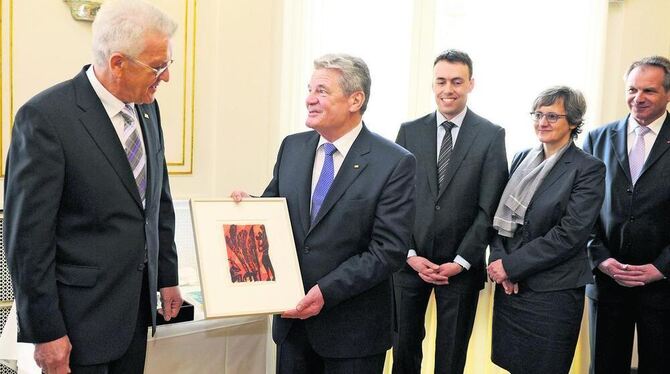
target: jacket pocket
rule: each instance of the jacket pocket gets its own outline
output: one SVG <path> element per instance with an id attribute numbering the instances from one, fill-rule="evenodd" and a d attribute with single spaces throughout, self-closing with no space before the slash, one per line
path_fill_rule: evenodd
<path id="1" fill-rule="evenodd" d="M 92 287 L 96 284 L 100 271 L 100 269 L 96 267 L 61 264 L 56 266 L 56 278 L 58 282 L 66 285 L 78 287 Z"/>

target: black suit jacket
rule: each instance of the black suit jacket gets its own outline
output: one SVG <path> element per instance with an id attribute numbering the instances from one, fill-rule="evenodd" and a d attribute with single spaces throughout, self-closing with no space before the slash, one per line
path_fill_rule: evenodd
<path id="1" fill-rule="evenodd" d="M 135 328 L 146 249 L 152 314 L 155 318 L 157 288 L 178 285 L 177 258 L 174 242 L 174 215 L 168 181 L 158 107 L 156 103 L 137 106 L 147 156 L 148 178 L 144 209 L 124 150 L 109 118 L 86 76 L 87 65 L 76 77 L 46 90 L 28 101 L 17 113 L 7 160 L 5 183 L 5 244 L 16 296 L 19 325 L 19 341 L 36 343 L 50 341 L 68 334 L 73 346 L 71 362 L 81 365 L 108 362 L 121 356 L 127 348 Z"/>
<path id="2" fill-rule="evenodd" d="M 628 117 L 606 125 L 589 133 L 584 144 L 584 150 L 592 154 L 603 161 L 607 167 L 605 200 L 589 246 L 590 255 L 595 274 L 600 298 L 613 296 L 620 287 L 609 277 L 601 273 L 596 267 L 604 260 L 612 256 L 621 263 L 634 264 L 644 264 L 651 263 L 667 277 L 670 277 L 670 209 L 670 189 L 667 184 L 670 179 L 670 115 L 663 124 L 635 186 L 632 185 L 628 161 L 627 142 L 627 125 Z M 664 286 L 665 303 L 670 303 L 670 297 L 667 293 L 670 283 L 667 279 L 655 283 L 654 287 Z M 588 296 L 597 297 L 592 288 Z"/>
<path id="3" fill-rule="evenodd" d="M 569 289 L 583 286 L 593 281 L 587 254 L 586 245 L 598 215 L 604 196 L 605 167 L 601 161 L 587 154 L 571 144 L 538 187 L 529 204 L 524 218 L 522 246 L 514 249 L 504 247 L 502 237 L 497 235 L 491 246 L 490 263 L 501 258 L 507 275 L 512 282 L 519 282 L 535 291 L 549 291 Z M 529 149 L 514 156 L 511 170 L 512 175 L 529 151 Z"/>
<path id="4" fill-rule="evenodd" d="M 391 274 L 397 270 L 405 260 L 414 212 L 414 191 L 415 159 L 409 152 L 369 131 L 364 126 L 347 155 L 322 205 L 314 224 L 310 225 L 310 210 L 312 171 L 319 134 L 313 131 L 292 135 L 285 138 L 280 148 L 272 179 L 263 195 L 267 197 L 286 197 L 305 291 L 318 284 L 322 292 L 325 304 L 319 315 L 306 319 L 305 324 L 310 342 L 317 353 L 325 357 L 351 358 L 381 353 L 391 347 L 392 321 L 392 293 Z M 293 321 L 275 316 L 272 334 L 276 343 L 280 343 L 285 339 Z"/>
<path id="5" fill-rule="evenodd" d="M 450 279 L 450 287 L 461 292 L 473 292 L 482 289 L 486 278 L 484 254 L 493 233 L 491 226 L 494 213 L 508 177 L 504 137 L 504 130 L 468 109 L 458 134 L 448 168 L 443 188 L 438 191 L 437 172 L 437 137 L 436 116 L 434 112 L 411 122 L 402 124 L 396 142 L 414 154 L 418 165 L 416 182 L 417 208 L 410 248 L 416 249 L 417 254 L 439 264 L 452 261 L 458 254 L 471 264 L 471 268 Z M 396 277 L 397 283 L 409 285 L 425 284 L 407 263 Z"/>

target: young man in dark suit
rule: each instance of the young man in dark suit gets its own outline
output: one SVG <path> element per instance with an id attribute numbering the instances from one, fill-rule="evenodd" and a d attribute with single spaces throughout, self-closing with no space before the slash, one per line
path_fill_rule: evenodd
<path id="1" fill-rule="evenodd" d="M 263 197 L 286 197 L 306 296 L 294 308 L 274 318 L 273 337 L 277 345 L 277 372 L 282 374 L 343 373 L 353 374 L 382 373 L 386 353 L 392 344 L 393 314 L 391 275 L 401 267 L 406 257 L 414 214 L 414 181 L 416 165 L 414 157 L 406 150 L 368 130 L 362 121 L 370 93 L 370 74 L 364 61 L 351 55 L 324 55 L 314 62 L 314 72 L 308 85 L 306 126 L 314 130 L 289 136 L 282 142 L 271 181 L 264 192 Z M 237 190 L 231 195 L 238 201 L 248 195 Z"/>
<path id="2" fill-rule="evenodd" d="M 5 238 L 8 262 L 15 288 L 19 327 L 19 341 L 35 343 L 35 361 L 47 373 L 143 373 L 148 325 L 155 326 L 156 294 L 160 290 L 164 316 L 169 319 L 177 315 L 182 301 L 178 287 L 177 256 L 174 244 L 174 217 L 164 153 L 164 146 L 158 107 L 153 97 L 160 82 L 169 80 L 169 65 L 171 61 L 171 39 L 177 25 L 161 11 L 144 1 L 107 2 L 101 9 L 93 25 L 94 64 L 85 66 L 78 75 L 35 96 L 19 109 L 13 129 L 5 181 Z"/>
<path id="3" fill-rule="evenodd" d="M 418 164 L 416 181 L 417 209 L 406 265 L 394 277 L 394 282 L 399 326 L 394 348 L 393 373 L 420 373 L 422 357 L 422 341 L 425 335 L 424 317 L 430 294 L 434 289 L 437 303 L 437 331 L 435 361 L 435 373 L 461 373 L 464 369 L 468 343 L 472 331 L 479 293 L 486 281 L 485 252 L 492 237 L 492 218 L 508 177 L 503 129 L 471 111 L 466 105 L 468 95 L 474 87 L 471 59 L 465 52 L 449 49 L 434 60 L 433 90 L 437 107 L 436 111 L 401 126 L 396 142 L 414 154 Z"/>
<path id="4" fill-rule="evenodd" d="M 653 56 L 634 62 L 629 68 L 625 78 L 626 100 L 631 113 L 627 117 L 592 131 L 585 140 L 584 150 L 601 159 L 606 165 L 606 190 L 605 199 L 589 245 L 590 256 L 595 276 L 595 285 L 586 288 L 591 304 L 592 371 L 596 373 L 630 373 L 634 330 L 638 331 L 639 373 L 667 373 L 667 355 L 670 349 L 670 283 L 667 279 L 670 274 L 670 190 L 667 185 L 670 174 L 670 119 L 666 107 L 670 99 L 670 61 L 665 57 Z"/>

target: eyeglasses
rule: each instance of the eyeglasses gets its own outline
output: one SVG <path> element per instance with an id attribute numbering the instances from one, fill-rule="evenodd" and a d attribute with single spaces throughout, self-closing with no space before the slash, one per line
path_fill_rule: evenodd
<path id="1" fill-rule="evenodd" d="M 559 119 L 563 117 L 567 117 L 567 115 L 563 115 L 551 112 L 546 113 L 538 112 L 540 111 L 535 111 L 529 113 L 534 122 L 538 122 L 544 117 L 546 118 L 547 122 L 552 123 L 556 123 Z"/>
<path id="2" fill-rule="evenodd" d="M 144 63 L 130 56 L 126 56 L 127 58 L 140 65 L 149 69 L 154 72 L 156 79 L 160 76 L 173 64 L 174 60 L 170 59 L 164 66 L 157 68 L 155 68 Z"/>

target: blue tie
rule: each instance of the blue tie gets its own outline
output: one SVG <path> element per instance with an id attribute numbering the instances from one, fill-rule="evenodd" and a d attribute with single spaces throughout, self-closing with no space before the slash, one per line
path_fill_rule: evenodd
<path id="1" fill-rule="evenodd" d="M 337 150 L 333 144 L 324 142 L 323 147 L 325 154 L 323 165 L 320 175 L 314 190 L 312 198 L 311 219 L 312 223 L 313 223 L 330 188 L 334 178 L 334 170 L 333 155 Z"/>

